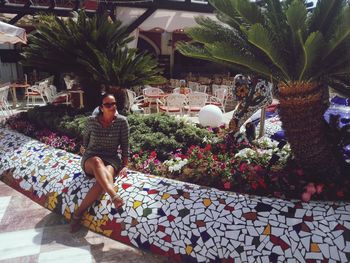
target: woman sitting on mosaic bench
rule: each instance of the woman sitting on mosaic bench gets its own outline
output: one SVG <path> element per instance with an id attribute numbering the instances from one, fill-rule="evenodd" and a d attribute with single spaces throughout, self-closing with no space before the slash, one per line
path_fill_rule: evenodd
<path id="1" fill-rule="evenodd" d="M 87 176 L 96 178 L 96 182 L 87 194 L 78 208 L 73 214 L 71 222 L 71 232 L 75 232 L 79 230 L 81 226 L 80 222 L 83 214 L 104 192 L 109 194 L 116 209 L 122 206 L 124 202 L 116 193 L 114 189 L 114 179 L 115 175 L 126 171 L 126 167 L 128 163 L 128 153 L 129 145 L 128 141 L 129 133 L 129 126 L 126 117 L 119 115 L 116 109 L 116 100 L 113 94 L 104 94 L 101 98 L 101 103 L 99 107 L 98 115 L 89 117 L 83 133 L 83 145 L 81 151 L 82 155 L 81 166 Z M 119 145 L 121 149 L 122 160 L 118 157 L 117 152 Z"/>

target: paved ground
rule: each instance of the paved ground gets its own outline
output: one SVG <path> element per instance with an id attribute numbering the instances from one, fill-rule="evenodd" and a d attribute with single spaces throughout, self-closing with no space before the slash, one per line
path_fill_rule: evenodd
<path id="1" fill-rule="evenodd" d="M 0 181 L 0 262 L 5 263 L 40 262 L 38 263 L 51 262 L 57 262 L 61 263 L 70 262 L 78 263 L 109 262 L 116 262 L 121 263 L 134 262 L 153 263 L 172 262 L 170 259 L 134 248 L 95 233 L 84 228 L 75 234 L 69 234 L 69 225 L 62 216 L 53 213 L 37 204 L 30 199 L 21 194 Z"/>

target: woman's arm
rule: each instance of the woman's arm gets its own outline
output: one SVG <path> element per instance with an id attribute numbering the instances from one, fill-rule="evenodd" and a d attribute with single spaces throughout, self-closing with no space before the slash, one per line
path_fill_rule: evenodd
<path id="1" fill-rule="evenodd" d="M 82 145 L 80 149 L 80 153 L 83 154 L 84 154 L 85 150 L 88 146 L 90 138 L 91 132 L 91 124 L 90 119 L 89 117 L 86 123 L 82 133 L 83 137 L 83 141 Z"/>

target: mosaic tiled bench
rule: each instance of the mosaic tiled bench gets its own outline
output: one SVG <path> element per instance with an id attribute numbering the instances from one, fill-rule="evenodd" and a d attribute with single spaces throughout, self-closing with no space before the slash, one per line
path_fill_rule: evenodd
<path id="1" fill-rule="evenodd" d="M 239 195 L 151 176 L 129 170 L 127 177 L 118 179 L 116 183 L 119 188 L 119 193 L 126 203 L 122 210 L 117 211 L 111 206 L 110 198 L 106 195 L 84 215 L 84 225 L 90 229 L 116 240 L 171 257 L 183 262 L 350 262 L 350 203 L 316 202 L 304 203 L 300 202 Z M 88 179 L 82 174 L 79 156 L 55 149 L 13 131 L 1 127 L 0 132 L 0 179 L 45 207 L 63 215 L 68 219 L 93 183 L 92 179 Z"/>

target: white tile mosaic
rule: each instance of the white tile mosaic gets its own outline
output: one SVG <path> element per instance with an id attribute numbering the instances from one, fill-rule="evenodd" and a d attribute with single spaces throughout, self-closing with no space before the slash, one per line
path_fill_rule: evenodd
<path id="1" fill-rule="evenodd" d="M 140 248 L 160 250 L 181 255 L 180 259 L 203 262 L 226 258 L 236 262 L 269 262 L 297 260 L 304 263 L 307 257 L 313 259 L 346 262 L 350 258 L 348 248 L 349 241 L 345 241 L 344 229 L 349 229 L 350 204 L 338 203 L 335 209 L 332 203 L 322 202 L 302 203 L 268 198 L 252 197 L 228 193 L 216 190 L 145 175 L 137 172 L 130 171 L 127 178 L 117 180 L 120 195 L 128 201 L 123 212 L 117 212 L 111 207 L 108 196 L 92 209 L 94 213 L 91 224 L 100 223 L 106 218 L 109 225 L 105 230 L 113 231 L 123 226 L 119 233 L 114 233 L 114 237 L 127 237 L 130 243 Z M 13 158 L 8 162 L 0 162 L 0 176 L 11 167 L 29 167 L 25 170 L 18 171 L 14 169 L 12 176 L 18 179 L 14 187 L 30 190 L 37 189 L 36 195 L 48 200 L 48 196 L 53 200 L 60 202 L 61 213 L 64 214 L 67 206 L 71 213 L 93 184 L 93 180 L 87 180 L 84 175 L 74 176 L 75 171 L 80 172 L 80 157 L 50 148 L 41 153 L 45 159 L 45 164 L 39 157 L 38 150 L 45 148 L 43 144 L 33 141 L 24 145 L 20 141 L 28 139 L 10 131 L 0 130 L 0 145 L 4 145 L 6 152 L 10 152 Z M 22 154 L 17 154 L 11 151 L 10 141 L 23 149 Z M 51 166 L 63 167 L 61 171 L 52 173 Z M 25 174 L 30 174 L 34 170 L 33 175 L 24 179 Z M 34 197 L 34 193 L 28 192 L 29 197 Z M 56 203 L 52 203 L 51 210 Z M 52 197 L 53 191 L 57 194 Z"/>

